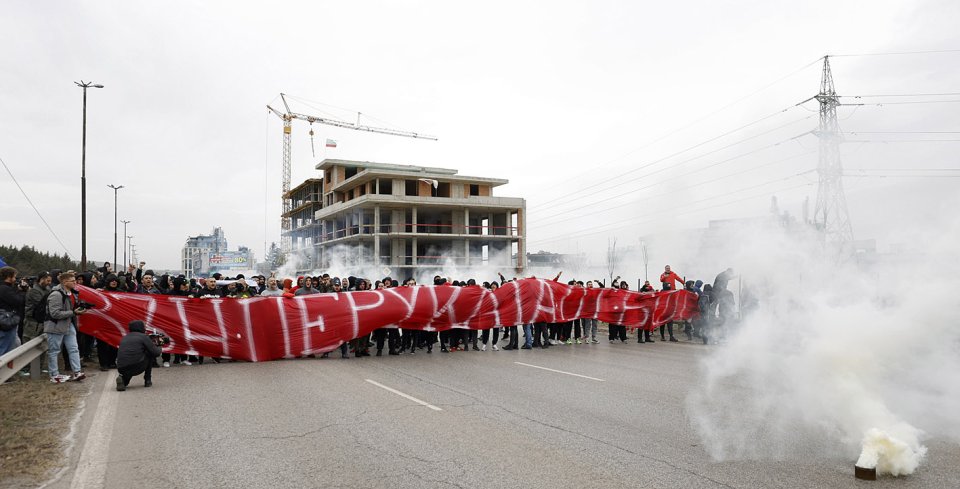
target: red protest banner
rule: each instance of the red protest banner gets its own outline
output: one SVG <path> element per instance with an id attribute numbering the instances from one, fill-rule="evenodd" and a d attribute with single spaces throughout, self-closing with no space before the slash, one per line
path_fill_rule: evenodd
<path id="1" fill-rule="evenodd" d="M 343 343 L 383 327 L 398 327 L 431 331 L 459 328 L 482 329 L 542 322 L 557 323 L 582 318 L 595 318 L 605 322 L 649 329 L 669 321 L 690 319 L 698 314 L 696 294 L 682 290 L 649 294 L 609 288 L 582 288 L 542 279 L 524 279 L 506 283 L 494 292 L 481 287 L 425 286 L 402 287 L 370 291 L 331 293 L 294 297 L 257 297 L 246 299 L 201 299 L 150 294 L 118 293 L 80 287 L 82 299 L 93 304 L 95 308 L 80 317 L 80 330 L 112 345 L 118 344 L 131 320 L 143 320 L 148 328 L 170 337 L 172 342 L 164 348 L 165 352 L 228 358 L 257 362 L 296 357 L 333 350 Z"/>

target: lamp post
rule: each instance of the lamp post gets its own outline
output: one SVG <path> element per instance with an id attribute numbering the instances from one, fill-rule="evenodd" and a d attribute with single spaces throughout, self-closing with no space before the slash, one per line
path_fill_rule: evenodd
<path id="1" fill-rule="evenodd" d="M 127 236 L 128 240 L 129 259 L 132 263 L 134 260 L 133 252 L 134 246 L 132 240 L 135 236 Z"/>
<path id="2" fill-rule="evenodd" d="M 109 183 L 108 187 L 114 190 L 115 197 L 115 201 L 114 236 L 114 256 L 113 263 L 114 273 L 117 273 L 117 225 L 117 216 L 118 190 L 119 190 L 125 187 L 123 185 L 117 186 Z"/>
<path id="3" fill-rule="evenodd" d="M 86 135 L 86 110 L 87 88 L 105 88 L 100 84 L 94 84 L 91 82 L 81 82 L 75 82 L 75 84 L 83 89 L 83 121 L 82 144 L 82 159 L 81 182 L 81 207 L 82 211 L 81 222 L 81 237 L 82 241 L 81 254 L 81 262 L 80 267 L 81 271 L 86 271 L 87 262 L 86 247 L 86 196 L 85 173 L 85 157 Z"/>
<path id="4" fill-rule="evenodd" d="M 124 262 L 124 266 L 123 270 L 125 271 L 125 267 L 128 265 L 127 256 L 127 238 L 130 238 L 130 236 L 127 236 L 127 225 L 132 221 L 128 220 L 124 220 L 120 221 L 124 224 Z M 120 273 L 122 270 L 115 270 L 115 273 Z"/>

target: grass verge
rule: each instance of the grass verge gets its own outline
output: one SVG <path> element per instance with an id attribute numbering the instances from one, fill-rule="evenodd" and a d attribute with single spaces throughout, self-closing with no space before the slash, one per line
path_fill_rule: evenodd
<path id="1" fill-rule="evenodd" d="M 81 382 L 54 384 L 44 380 L 32 381 L 20 379 L 17 375 L 17 380 L 0 385 L 0 488 L 25 487 L 35 487 L 51 475 L 52 471 L 64 464 L 65 438 L 82 398 L 89 393 L 91 379 Z"/>

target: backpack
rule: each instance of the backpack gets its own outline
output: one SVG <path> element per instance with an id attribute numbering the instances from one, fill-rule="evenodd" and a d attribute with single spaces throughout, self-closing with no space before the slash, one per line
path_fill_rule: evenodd
<path id="1" fill-rule="evenodd" d="M 44 323 L 48 318 L 48 313 L 47 309 L 48 299 L 53 290 L 51 290 L 46 292 L 34 307 L 31 313 L 31 318 L 38 323 Z M 65 297 L 67 296 L 60 290 L 59 292 Z"/>
<path id="2" fill-rule="evenodd" d="M 18 327 L 20 320 L 20 316 L 14 311 L 0 310 L 0 331 L 7 332 L 15 329 Z"/>

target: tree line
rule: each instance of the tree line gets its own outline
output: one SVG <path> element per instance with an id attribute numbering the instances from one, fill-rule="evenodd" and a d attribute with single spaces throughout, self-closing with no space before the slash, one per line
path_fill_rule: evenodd
<path id="1" fill-rule="evenodd" d="M 74 261 L 65 253 L 61 255 L 38 251 L 34 247 L 25 245 L 19 248 L 13 245 L 0 245 L 0 259 L 8 265 L 17 269 L 20 276 L 35 276 L 42 271 L 49 271 L 55 269 L 80 271 L 79 261 Z M 97 266 L 92 262 L 88 261 L 87 270 L 94 270 Z"/>

